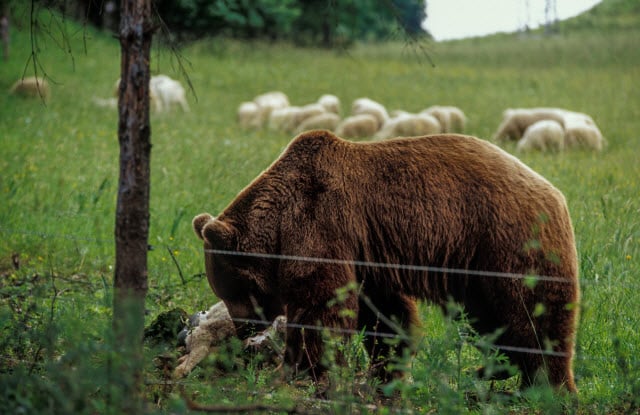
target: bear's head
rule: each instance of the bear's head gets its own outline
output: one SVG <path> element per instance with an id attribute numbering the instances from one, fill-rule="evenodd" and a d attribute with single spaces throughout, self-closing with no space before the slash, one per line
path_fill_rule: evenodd
<path id="1" fill-rule="evenodd" d="M 275 317 L 282 314 L 284 309 L 275 292 L 274 287 L 269 285 L 265 275 L 265 261 L 258 253 L 241 251 L 241 233 L 230 221 L 214 217 L 204 212 L 193 219 L 193 228 L 198 237 L 204 241 L 204 253 L 207 278 L 210 285 L 216 296 L 224 302 L 235 325 L 239 337 L 246 338 L 263 329 L 260 322 L 268 326 Z"/>

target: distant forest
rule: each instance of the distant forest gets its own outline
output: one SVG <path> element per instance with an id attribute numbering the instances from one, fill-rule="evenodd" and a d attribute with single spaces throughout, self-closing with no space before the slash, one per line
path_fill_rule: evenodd
<path id="1" fill-rule="evenodd" d="M 421 26 L 426 16 L 426 0 L 352 0 L 348 1 L 328 0 L 153 0 L 152 5 L 154 17 L 163 35 L 182 42 L 208 37 L 223 36 L 245 39 L 286 40 L 307 46 L 332 47 L 338 45 L 347 45 L 357 40 L 373 41 L 390 39 L 401 33 L 403 38 L 429 36 Z M 119 0 L 35 0 L 36 7 L 47 7 L 56 9 L 73 19 L 87 22 L 97 27 L 116 32 L 119 24 Z M 0 3 L 11 4 L 13 9 L 29 3 L 23 0 L 4 0 Z"/>

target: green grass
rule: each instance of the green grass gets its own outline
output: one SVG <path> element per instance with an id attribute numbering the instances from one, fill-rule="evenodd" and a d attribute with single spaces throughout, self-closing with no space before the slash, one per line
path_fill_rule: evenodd
<path id="1" fill-rule="evenodd" d="M 205 309 L 216 301 L 203 275 L 201 244 L 190 229 L 190 218 L 204 210 L 216 215 L 247 184 L 275 159 L 292 137 L 266 131 L 242 132 L 236 127 L 236 105 L 263 92 L 277 89 L 286 92 L 294 104 L 307 104 L 326 92 L 338 95 L 347 109 L 353 99 L 366 95 L 383 103 L 390 109 L 420 110 L 432 104 L 453 104 L 463 109 L 469 118 L 468 133 L 489 140 L 506 107 L 559 106 L 591 114 L 609 141 L 603 153 L 576 152 L 557 155 L 531 154 L 520 158 L 565 192 L 573 218 L 580 261 L 582 300 L 575 372 L 580 393 L 577 413 L 624 413 L 640 406 L 639 266 L 640 262 L 640 87 L 640 29 L 626 24 L 599 26 L 590 23 L 572 31 L 570 25 L 557 36 L 501 36 L 426 45 L 428 59 L 417 46 L 400 44 L 362 45 L 344 52 L 292 48 L 288 45 L 215 40 L 199 42 L 182 50 L 183 64 L 194 89 L 189 95 L 191 113 L 152 114 L 152 170 L 149 268 L 148 323 L 161 312 L 178 306 L 190 312 Z M 67 23 L 72 55 L 60 50 L 58 35 L 40 37 L 39 60 L 54 83 L 49 104 L 0 94 L 0 295 L 0 376 L 6 384 L 0 395 L 0 405 L 21 405 L 30 412 L 53 412 L 47 402 L 61 412 L 108 412 L 107 357 L 111 310 L 114 218 L 118 168 L 117 111 L 94 107 L 91 97 L 108 97 L 119 74 L 119 44 L 110 36 Z M 387 409 L 421 412 L 554 413 L 568 404 L 536 389 L 517 399 L 507 399 L 466 373 L 481 359 L 472 347 L 460 344 L 459 326 L 444 319 L 437 309 L 424 305 L 424 338 L 411 370 L 413 381 L 395 386 L 402 399 L 386 402 Z M 294 401 L 310 409 L 325 407 L 312 400 L 312 385 L 281 382 L 271 370 L 251 367 L 222 373 L 210 358 L 182 383 L 188 395 L 203 403 L 242 403 L 245 399 L 289 407 Z M 185 413 L 185 405 L 176 388 L 165 385 L 155 357 L 164 351 L 149 347 L 145 357 L 149 411 Z M 0 66 L 0 90 L 6 90 L 24 72 L 31 48 L 25 24 L 12 35 L 12 58 Z M 158 46 L 152 54 L 152 70 L 181 78 L 177 58 Z M 373 399 L 350 393 L 354 374 L 338 378 L 346 392 L 332 396 L 338 402 L 371 403 Z M 493 384 L 495 390 L 514 391 L 514 380 Z M 19 255 L 19 270 L 12 265 L 12 254 Z M 334 412 L 348 412 L 349 407 L 335 406 Z M 624 22 L 637 17 L 637 13 L 620 17 Z"/>

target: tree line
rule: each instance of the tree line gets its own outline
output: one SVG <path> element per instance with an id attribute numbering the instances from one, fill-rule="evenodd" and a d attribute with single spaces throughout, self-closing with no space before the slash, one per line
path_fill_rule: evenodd
<path id="1" fill-rule="evenodd" d="M 420 0 L 198 0 L 154 0 L 151 4 L 153 18 L 158 26 L 166 28 L 173 40 L 188 41 L 209 37 L 222 36 L 244 39 L 286 40 L 300 45 L 330 47 L 347 45 L 357 40 L 375 41 L 389 39 L 400 33 L 403 38 L 429 35 L 421 26 L 426 16 L 426 0 Z M 57 0 L 60 8 L 77 18 L 82 19 L 104 29 L 116 31 L 119 24 L 120 2 L 113 0 Z"/>

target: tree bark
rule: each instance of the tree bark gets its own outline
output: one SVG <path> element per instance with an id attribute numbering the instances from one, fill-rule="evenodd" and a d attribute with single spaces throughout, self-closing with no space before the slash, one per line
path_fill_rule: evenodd
<path id="1" fill-rule="evenodd" d="M 3 56 L 4 60 L 7 61 L 9 60 L 10 30 L 10 10 L 8 2 L 0 1 L 0 40 L 2 44 Z"/>
<path id="2" fill-rule="evenodd" d="M 118 136 L 120 148 L 120 170 L 115 227 L 116 260 L 115 264 L 113 318 L 115 357 L 112 363 L 111 402 L 121 408 L 121 413 L 142 413 L 142 407 L 142 345 L 144 322 L 144 304 L 147 291 L 147 262 L 149 214 L 151 133 L 149 115 L 150 50 L 152 37 L 150 0 L 121 0 L 120 42 L 121 46 L 121 77 L 118 108 L 119 114 Z"/>

